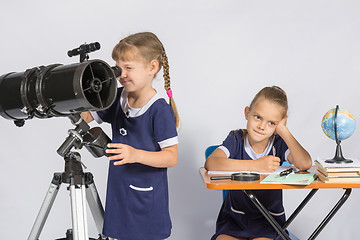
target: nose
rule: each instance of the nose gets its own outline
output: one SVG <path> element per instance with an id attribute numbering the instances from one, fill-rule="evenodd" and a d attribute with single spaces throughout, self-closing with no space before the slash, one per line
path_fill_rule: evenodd
<path id="1" fill-rule="evenodd" d="M 126 69 L 125 71 L 123 68 L 120 76 L 120 78 L 123 78 L 127 77 Z"/>
<path id="2" fill-rule="evenodd" d="M 261 121 L 258 126 L 259 129 L 264 130 L 265 130 L 266 124 L 266 122 L 265 121 Z"/>

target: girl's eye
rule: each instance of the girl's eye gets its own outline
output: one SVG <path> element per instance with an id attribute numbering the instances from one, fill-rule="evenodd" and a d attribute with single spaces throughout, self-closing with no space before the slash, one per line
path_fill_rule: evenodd
<path id="1" fill-rule="evenodd" d="M 269 122 L 270 127 L 271 126 L 274 126 L 277 125 L 273 122 Z"/>
<path id="2" fill-rule="evenodd" d="M 260 116 L 256 115 L 254 115 L 254 117 L 256 120 L 260 120 L 261 119 Z"/>

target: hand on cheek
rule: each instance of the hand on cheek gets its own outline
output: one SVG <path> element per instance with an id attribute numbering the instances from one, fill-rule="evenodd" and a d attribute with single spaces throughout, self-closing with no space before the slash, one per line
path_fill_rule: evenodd
<path id="1" fill-rule="evenodd" d="M 287 117 L 283 118 L 277 125 L 275 130 L 275 134 L 277 134 L 281 135 L 281 131 L 286 128 L 287 128 L 286 125 L 287 121 Z"/>

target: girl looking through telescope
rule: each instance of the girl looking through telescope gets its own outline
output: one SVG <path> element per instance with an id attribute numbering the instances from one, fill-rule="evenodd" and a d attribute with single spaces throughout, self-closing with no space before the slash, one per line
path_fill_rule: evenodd
<path id="1" fill-rule="evenodd" d="M 171 221 L 169 213 L 167 169 L 176 165 L 178 158 L 178 145 L 177 129 L 179 122 L 178 113 L 172 95 L 172 91 L 170 87 L 169 66 L 167 57 L 164 47 L 155 34 L 148 32 L 143 32 L 128 36 L 120 41 L 113 49 L 112 56 L 116 63 L 122 70 L 119 80 L 122 87 L 118 89 L 117 97 L 113 105 L 104 111 L 94 112 L 85 112 L 80 115 L 87 123 L 95 119 L 98 123 L 105 122 L 110 123 L 112 127 L 112 143 L 108 144 L 106 153 L 111 154 L 109 168 L 105 210 L 103 234 L 113 239 L 141 239 L 156 240 L 169 238 L 171 231 Z M 169 104 L 161 97 L 152 86 L 152 82 L 162 66 L 166 92 L 169 98 Z"/>

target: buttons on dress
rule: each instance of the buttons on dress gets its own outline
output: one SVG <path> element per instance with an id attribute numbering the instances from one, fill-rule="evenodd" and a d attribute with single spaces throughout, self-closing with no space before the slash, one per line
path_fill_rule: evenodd
<path id="1" fill-rule="evenodd" d="M 119 131 L 122 136 L 126 136 L 127 134 L 127 130 L 123 128 L 122 127 Z"/>
<path id="2" fill-rule="evenodd" d="M 125 115 L 128 119 L 130 116 L 130 110 L 129 110 L 125 112 Z"/>

